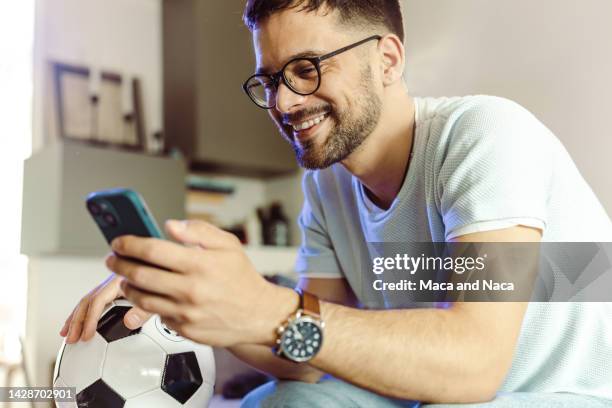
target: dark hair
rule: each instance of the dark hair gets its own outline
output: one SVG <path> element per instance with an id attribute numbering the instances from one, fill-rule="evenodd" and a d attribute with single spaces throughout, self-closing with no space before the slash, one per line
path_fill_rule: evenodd
<path id="1" fill-rule="evenodd" d="M 399 0 L 247 0 L 243 18 L 245 23 L 252 32 L 258 24 L 276 12 L 288 9 L 297 8 L 301 11 L 315 11 L 326 5 L 330 11 L 338 10 L 341 23 L 376 25 L 385 27 L 392 33 L 398 36 L 403 43 L 404 35 L 402 17 Z"/>

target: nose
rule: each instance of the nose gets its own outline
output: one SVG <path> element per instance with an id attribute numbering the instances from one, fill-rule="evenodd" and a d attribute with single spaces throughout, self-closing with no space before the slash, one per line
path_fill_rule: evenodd
<path id="1" fill-rule="evenodd" d="M 282 80 L 278 86 L 276 97 L 276 110 L 281 113 L 287 113 L 296 107 L 304 103 L 306 96 L 301 95 L 297 94 L 290 89 Z"/>

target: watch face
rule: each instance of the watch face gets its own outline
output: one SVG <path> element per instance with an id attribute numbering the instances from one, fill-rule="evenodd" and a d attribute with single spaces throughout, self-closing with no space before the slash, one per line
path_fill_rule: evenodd
<path id="1" fill-rule="evenodd" d="M 289 324 L 286 328 L 281 337 L 281 348 L 286 357 L 294 361 L 301 362 L 309 360 L 318 352 L 321 346 L 323 337 L 321 328 L 317 321 L 307 316 L 302 316 Z"/>

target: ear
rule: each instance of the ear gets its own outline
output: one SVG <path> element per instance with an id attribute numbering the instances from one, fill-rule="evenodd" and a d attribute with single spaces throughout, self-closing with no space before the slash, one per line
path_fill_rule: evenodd
<path id="1" fill-rule="evenodd" d="M 389 86 L 401 79 L 404 71 L 405 61 L 405 52 L 404 47 L 400 39 L 394 34 L 388 34 L 379 39 L 378 50 L 381 56 L 382 66 L 382 76 L 384 86 Z"/>

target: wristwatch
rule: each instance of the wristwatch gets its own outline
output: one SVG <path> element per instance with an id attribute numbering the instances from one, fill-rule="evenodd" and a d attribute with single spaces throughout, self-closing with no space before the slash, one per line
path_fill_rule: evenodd
<path id="1" fill-rule="evenodd" d="M 276 346 L 272 349 L 276 355 L 290 360 L 296 362 L 305 362 L 310 360 L 317 354 L 321 347 L 323 339 L 323 333 L 324 323 L 321 319 L 320 315 L 318 298 L 309 292 L 303 291 L 299 288 L 294 289 L 300 296 L 300 305 L 297 311 L 288 318 L 286 322 L 277 328 L 277 335 Z"/>

